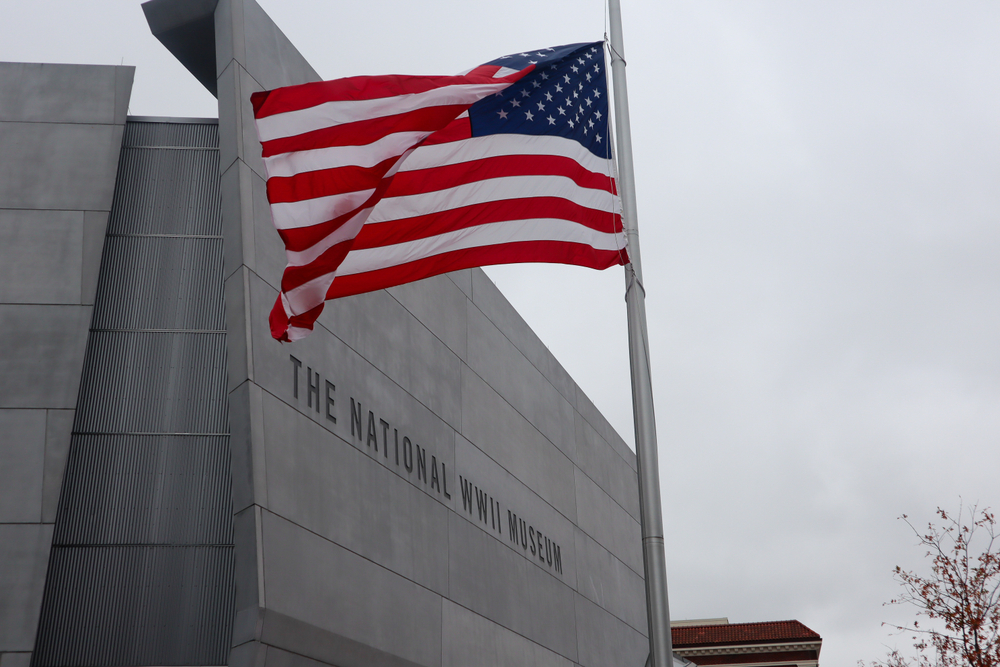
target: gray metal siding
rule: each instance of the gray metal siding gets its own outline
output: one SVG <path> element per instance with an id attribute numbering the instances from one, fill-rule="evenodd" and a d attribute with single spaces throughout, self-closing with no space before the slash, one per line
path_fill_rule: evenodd
<path id="1" fill-rule="evenodd" d="M 185 665 L 226 664 L 231 632 L 222 633 L 217 619 L 232 613 L 232 547 L 67 547 L 53 548 L 43 608 L 43 622 L 32 665 Z"/>
<path id="2" fill-rule="evenodd" d="M 84 370 L 83 389 L 92 389 L 94 400 L 80 400 L 74 429 L 76 433 L 152 433 L 219 434 L 228 432 L 225 393 L 225 335 L 214 333 L 187 333 L 152 331 L 92 331 Z"/>
<path id="3" fill-rule="evenodd" d="M 60 499 L 33 664 L 37 667 L 66 667 L 73 665 L 219 665 L 227 662 L 235 611 L 230 453 L 226 377 L 218 136 L 215 123 L 127 122 L 114 199 L 107 234 L 68 463 Z"/>
<path id="4" fill-rule="evenodd" d="M 222 282 L 222 267 L 219 261 L 222 253 L 222 238 L 183 238 L 113 235 L 106 238 L 106 247 L 109 257 L 101 277 L 93 325 L 96 330 L 115 328 L 138 330 L 153 329 L 224 330 L 222 292 L 217 288 Z"/>
<path id="5" fill-rule="evenodd" d="M 227 436 L 202 437 L 170 436 L 78 435 L 74 441 L 69 466 L 75 473 L 64 485 L 54 542 L 61 545 L 223 545 L 232 543 L 229 445 Z"/>

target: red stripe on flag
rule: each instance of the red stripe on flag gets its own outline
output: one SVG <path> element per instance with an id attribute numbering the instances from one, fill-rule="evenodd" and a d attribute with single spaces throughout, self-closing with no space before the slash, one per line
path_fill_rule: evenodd
<path id="1" fill-rule="evenodd" d="M 354 249 L 359 250 L 398 244 L 430 237 L 453 231 L 496 222 L 530 219 L 551 218 L 571 221 L 599 232 L 620 233 L 622 229 L 620 216 L 609 212 L 597 211 L 558 197 L 539 197 L 504 200 L 497 202 L 487 202 L 409 218 L 365 225 L 357 236 Z"/>
<path id="2" fill-rule="evenodd" d="M 431 145 L 447 143 L 472 138 L 471 122 L 468 116 L 454 119 L 450 124 L 426 138 L 421 145 Z"/>
<path id="3" fill-rule="evenodd" d="M 480 65 L 467 72 L 466 76 L 479 76 L 494 77 L 496 74 L 502 67 L 498 65 Z"/>
<path id="4" fill-rule="evenodd" d="M 609 175 L 590 172 L 573 159 L 562 156 L 540 155 L 505 155 L 456 164 L 398 173 L 391 189 L 385 196 L 389 197 L 404 196 L 440 190 L 464 184 L 511 176 L 564 176 L 581 187 L 605 191 L 611 193 L 613 189 L 613 180 Z"/>
<path id="5" fill-rule="evenodd" d="M 454 271 L 481 266 L 528 262 L 559 263 L 577 265 L 595 269 L 605 269 L 628 261 L 625 250 L 620 251 L 598 250 L 586 245 L 559 241 L 528 241 L 458 250 L 425 258 L 401 265 L 364 273 L 335 278 L 327 294 L 327 300 L 381 289 Z"/>
<path id="6" fill-rule="evenodd" d="M 383 178 L 365 204 L 349 212 L 328 221 L 306 227 L 277 230 L 288 251 L 297 252 L 306 250 L 327 237 L 356 215 L 359 211 L 379 200 L 391 184 L 393 178 Z"/>
<path id="7" fill-rule="evenodd" d="M 287 266 L 282 276 L 281 283 L 282 291 L 286 293 L 315 279 L 334 272 L 340 265 L 354 244 L 354 239 L 348 239 L 329 248 L 316 259 L 305 266 Z"/>
<path id="8" fill-rule="evenodd" d="M 453 119 L 466 109 L 467 105 L 447 105 L 416 109 L 409 112 L 348 123 L 320 129 L 289 137 L 278 138 L 262 143 L 262 157 L 266 158 L 285 153 L 338 146 L 360 146 L 369 144 L 391 133 L 417 131 L 434 131 L 441 127 L 441 117 Z"/>
<path id="9" fill-rule="evenodd" d="M 374 188 L 398 160 L 400 156 L 393 156 L 372 167 L 349 166 L 301 173 L 294 176 L 284 177 L 269 177 L 266 186 L 268 198 L 271 204 L 299 202 L 316 198 L 367 190 Z"/>
<path id="10" fill-rule="evenodd" d="M 369 100 L 412 94 L 417 94 L 453 85 L 467 85 L 471 83 L 496 83 L 505 81 L 507 77 L 493 79 L 492 74 L 472 74 L 463 76 L 420 76 L 398 75 L 349 77 L 330 81 L 312 82 L 278 89 L 265 93 L 254 93 L 251 97 L 255 118 L 260 119 L 279 114 L 302 110 L 330 102 Z M 533 66 L 522 71 L 527 72 L 532 70 Z"/>

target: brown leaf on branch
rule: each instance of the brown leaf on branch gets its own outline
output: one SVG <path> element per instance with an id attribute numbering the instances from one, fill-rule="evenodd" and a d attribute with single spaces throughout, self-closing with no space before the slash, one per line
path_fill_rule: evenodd
<path id="1" fill-rule="evenodd" d="M 895 566 L 892 577 L 902 586 L 902 594 L 887 604 L 913 606 L 918 616 L 931 620 L 923 628 L 917 619 L 910 628 L 884 623 L 903 633 L 911 633 L 917 655 L 911 658 L 892 650 L 884 661 L 875 661 L 871 667 L 1000 667 L 1000 547 L 994 515 L 988 508 L 980 511 L 976 505 L 966 509 L 960 504 L 958 512 L 953 514 L 938 507 L 936 514 L 940 524 L 929 523 L 925 533 L 918 530 L 905 514 L 899 518 L 913 530 L 930 561 L 930 573 L 927 577 Z"/>

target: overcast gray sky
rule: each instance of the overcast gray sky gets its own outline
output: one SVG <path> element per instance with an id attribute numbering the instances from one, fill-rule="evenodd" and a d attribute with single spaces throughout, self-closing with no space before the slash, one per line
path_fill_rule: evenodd
<path id="1" fill-rule="evenodd" d="M 796 618 L 824 636 L 822 663 L 828 666 L 878 658 L 898 642 L 879 623 L 910 616 L 881 604 L 896 594 L 892 566 L 920 567 L 922 559 L 913 537 L 896 517 L 904 512 L 925 523 L 937 505 L 955 508 L 960 498 L 1000 509 L 1000 43 L 1000 3 L 993 1 L 622 0 L 639 209 L 663 480 L 671 611 L 674 618 L 728 617 L 734 622 Z M 507 2 L 259 0 L 325 79 L 357 74 L 454 73 L 509 52 L 601 38 L 605 30 L 604 0 L 511 0 Z M 0 2 L 0 60 L 137 65 L 131 112 L 138 115 L 216 116 L 215 100 L 149 35 L 137 0 Z M 622 274 L 555 266 L 489 268 L 489 274 L 627 441 L 633 441 Z"/>

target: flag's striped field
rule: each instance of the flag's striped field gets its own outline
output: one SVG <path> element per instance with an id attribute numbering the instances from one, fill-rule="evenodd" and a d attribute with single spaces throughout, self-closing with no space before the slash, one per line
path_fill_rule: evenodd
<path id="1" fill-rule="evenodd" d="M 535 64 L 519 70 L 489 64 L 457 77 L 363 77 L 291 87 L 254 95 L 253 100 L 268 178 L 267 188 L 274 224 L 286 247 L 288 265 L 282 277 L 281 294 L 271 315 L 272 336 L 290 342 L 309 333 L 326 299 L 365 292 L 473 266 L 519 262 L 558 262 L 601 268 L 627 262 L 612 160 L 598 155 L 574 138 L 554 134 L 480 133 L 477 137 L 469 108 L 486 97 L 504 98 L 504 90 L 531 78 Z"/>

